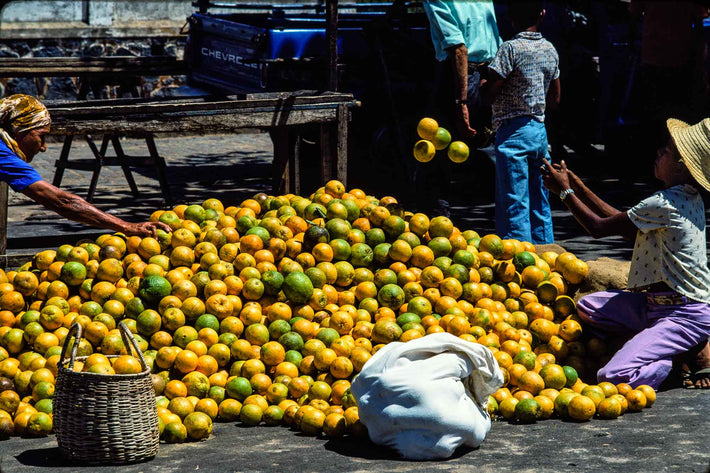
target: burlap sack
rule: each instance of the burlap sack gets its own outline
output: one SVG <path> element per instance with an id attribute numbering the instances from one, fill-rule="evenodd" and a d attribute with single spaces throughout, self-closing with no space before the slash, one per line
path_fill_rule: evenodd
<path id="1" fill-rule="evenodd" d="M 576 301 L 583 296 L 594 292 L 612 289 L 626 289 L 630 265 L 630 261 L 621 261 L 606 257 L 601 257 L 596 260 L 586 261 L 589 267 L 589 271 L 587 276 L 581 284 L 575 287 L 570 287 L 574 292 L 568 295 L 572 296 Z M 550 244 L 546 245 L 536 245 L 536 253 L 539 255 L 547 251 L 553 251 L 560 254 L 566 251 L 563 247 L 555 244 Z"/>

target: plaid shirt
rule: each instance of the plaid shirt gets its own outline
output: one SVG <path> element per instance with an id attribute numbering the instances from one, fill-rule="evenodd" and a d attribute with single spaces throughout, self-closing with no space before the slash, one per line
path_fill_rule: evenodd
<path id="1" fill-rule="evenodd" d="M 489 67 L 506 80 L 499 94 L 495 99 L 492 107 L 494 129 L 498 129 L 503 120 L 524 116 L 530 116 L 541 123 L 545 120 L 546 97 L 551 81 L 559 78 L 559 56 L 553 45 L 549 41 L 545 40 L 539 32 L 525 32 L 518 33 L 513 39 L 503 43 Z"/>

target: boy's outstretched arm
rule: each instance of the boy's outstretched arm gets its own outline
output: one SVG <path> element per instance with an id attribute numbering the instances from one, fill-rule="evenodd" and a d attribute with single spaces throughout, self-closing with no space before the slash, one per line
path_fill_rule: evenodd
<path id="1" fill-rule="evenodd" d="M 576 191 L 564 199 L 565 204 L 578 222 L 593 238 L 599 238 L 607 236 L 618 235 L 630 240 L 634 239 L 638 229 L 631 221 L 626 212 L 619 211 L 611 212 L 612 206 L 606 206 L 607 213 L 600 215 L 593 211 L 580 197 L 586 197 L 582 192 L 578 197 Z M 570 176 L 563 160 L 557 170 L 546 160 L 544 160 L 543 184 L 552 192 L 558 194 L 563 190 L 573 188 L 570 183 Z"/>
<path id="2" fill-rule="evenodd" d="M 597 215 L 601 217 L 610 217 L 620 212 L 619 210 L 609 204 L 598 196 L 590 189 L 586 185 L 572 170 L 567 169 L 567 173 L 570 187 L 582 201 L 587 206 Z M 555 170 L 559 170 L 561 168 L 560 164 L 555 163 L 552 165 Z M 543 172 L 547 171 L 546 170 L 543 165 Z"/>

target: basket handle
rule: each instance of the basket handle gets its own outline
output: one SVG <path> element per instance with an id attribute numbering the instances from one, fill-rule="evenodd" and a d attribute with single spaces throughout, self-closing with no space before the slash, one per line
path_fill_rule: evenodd
<path id="1" fill-rule="evenodd" d="M 131 354 L 131 349 L 136 352 L 136 356 L 140 361 L 144 371 L 149 368 L 143 354 L 138 345 L 138 344 L 129 328 L 121 320 L 118 325 L 119 330 L 128 354 Z"/>
<path id="2" fill-rule="evenodd" d="M 63 365 L 66 355 L 67 348 L 69 344 L 73 340 L 69 361 L 68 369 L 72 371 L 79 343 L 82 337 L 83 330 L 81 324 L 75 322 L 70 328 L 65 339 L 60 357 L 60 361 Z M 71 336 L 73 332 L 76 332 L 73 337 Z"/>

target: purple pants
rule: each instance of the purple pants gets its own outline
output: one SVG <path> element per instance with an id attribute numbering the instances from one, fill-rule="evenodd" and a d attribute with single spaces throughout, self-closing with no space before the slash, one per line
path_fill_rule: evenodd
<path id="1" fill-rule="evenodd" d="M 680 296 L 686 302 L 676 305 L 660 305 L 647 300 L 647 294 L 656 297 L 677 293 L 637 293 L 615 290 L 598 292 L 582 297 L 577 304 L 578 314 L 584 321 L 602 332 L 614 334 L 627 334 L 631 337 L 623 346 L 597 374 L 598 382 L 627 383 L 634 387 L 645 383 L 657 390 L 672 369 L 672 357 L 685 352 L 706 340 L 710 334 L 710 305 L 686 299 Z"/>

